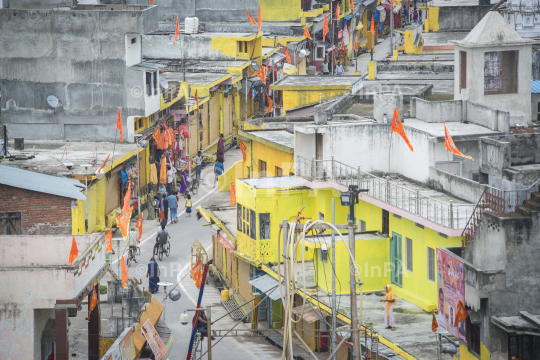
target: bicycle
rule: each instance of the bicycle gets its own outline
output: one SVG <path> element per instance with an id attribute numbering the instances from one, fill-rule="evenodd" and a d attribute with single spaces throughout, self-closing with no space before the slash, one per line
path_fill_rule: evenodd
<path id="1" fill-rule="evenodd" d="M 133 260 L 137 264 L 140 257 L 140 249 L 138 246 L 134 248 L 130 247 L 129 246 L 128 255 L 126 260 L 126 264 L 129 268 Z"/>
<path id="2" fill-rule="evenodd" d="M 189 182 L 183 195 L 187 200 L 187 194 L 193 195 L 197 195 L 199 187 L 199 180 L 195 178 Z"/>
<path id="3" fill-rule="evenodd" d="M 164 244 L 159 244 L 158 249 L 158 259 L 161 261 L 163 258 L 163 254 L 164 254 L 168 257 L 170 254 L 170 242 L 168 241 L 163 245 Z"/>

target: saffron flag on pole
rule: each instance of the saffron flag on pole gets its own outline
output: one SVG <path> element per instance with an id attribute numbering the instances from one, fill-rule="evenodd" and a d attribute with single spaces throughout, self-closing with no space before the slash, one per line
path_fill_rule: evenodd
<path id="1" fill-rule="evenodd" d="M 111 154 L 109 154 L 105 160 L 102 165 L 98 170 L 98 173 L 102 173 L 101 172 L 106 164 Z"/>
<path id="2" fill-rule="evenodd" d="M 266 67 L 265 67 L 261 65 L 259 68 L 258 72 L 257 70 L 257 75 L 265 85 L 266 83 Z"/>
<path id="3" fill-rule="evenodd" d="M 326 13 L 324 14 L 323 31 L 323 42 L 325 41 L 325 37 L 329 32 L 328 21 L 327 23 Z"/>
<path id="4" fill-rule="evenodd" d="M 462 321 L 465 320 L 468 315 L 468 313 L 465 308 L 463 304 L 460 299 L 460 301 L 458 303 L 457 309 L 455 317 L 455 321 L 454 324 L 457 324 Z"/>
<path id="5" fill-rule="evenodd" d="M 131 202 L 131 183 L 128 179 L 128 188 L 125 195 L 124 200 L 123 209 L 122 207 L 122 212 L 126 212 L 129 207 L 129 203 Z"/>
<path id="6" fill-rule="evenodd" d="M 308 27 L 306 26 L 304 31 L 303 36 L 311 40 L 312 40 L 312 36 L 311 38 Z"/>
<path id="7" fill-rule="evenodd" d="M 259 4 L 258 21 L 258 32 L 261 32 L 262 27 L 262 23 L 261 8 L 260 4 Z"/>
<path id="8" fill-rule="evenodd" d="M 132 208 L 133 207 L 129 207 L 128 209 L 119 216 L 117 218 L 117 224 L 120 229 L 124 239 L 127 239 L 129 224 L 131 216 Z"/>
<path id="9" fill-rule="evenodd" d="M 289 51 L 288 47 L 285 47 L 284 54 L 286 57 L 287 62 L 290 63 L 291 63 Z"/>
<path id="10" fill-rule="evenodd" d="M 354 4 L 353 0 L 350 1 L 350 6 L 351 10 L 355 11 L 354 10 Z"/>
<path id="11" fill-rule="evenodd" d="M 235 189 L 234 182 L 231 182 L 230 191 L 230 197 L 231 207 L 233 207 L 236 201 L 236 194 Z"/>
<path id="12" fill-rule="evenodd" d="M 88 323 L 90 320 L 90 316 L 92 311 L 96 306 L 98 302 L 97 297 L 96 286 L 94 285 L 92 290 L 89 295 L 88 312 Z"/>
<path id="13" fill-rule="evenodd" d="M 404 128 L 399 115 L 396 108 L 395 107 L 391 130 L 395 132 L 401 136 L 410 149 L 410 150 L 414 152 L 413 148 L 404 130 Z"/>
<path id="14" fill-rule="evenodd" d="M 375 24 L 373 15 L 372 14 L 371 27 L 370 25 L 370 30 L 373 35 L 375 35 L 375 27 L 374 23 Z"/>
<path id="15" fill-rule="evenodd" d="M 392 3 L 392 8 L 395 7 L 396 1 L 397 0 L 393 0 Z"/>
<path id="16" fill-rule="evenodd" d="M 198 94 L 198 89 L 196 89 L 195 96 L 195 98 L 197 109 L 199 109 L 199 105 Z"/>
<path id="17" fill-rule="evenodd" d="M 355 50 L 358 50 L 358 33 L 356 33 L 355 38 L 354 46 Z"/>
<path id="18" fill-rule="evenodd" d="M 242 154 L 243 158 L 243 162 L 247 161 L 246 160 L 247 153 L 246 152 L 246 147 L 241 138 L 239 138 L 239 144 Z"/>
<path id="19" fill-rule="evenodd" d="M 443 122 L 445 135 L 445 147 L 449 152 L 454 154 L 474 161 L 475 160 L 471 157 L 465 155 L 460 152 L 455 145 L 449 132 L 445 124 L 445 122 Z"/>
<path id="20" fill-rule="evenodd" d="M 71 264 L 78 256 L 78 248 L 76 242 L 75 237 L 73 237 L 72 242 L 68 264 Z"/>
<path id="21" fill-rule="evenodd" d="M 437 330 L 438 326 L 438 324 L 435 313 L 434 314 L 434 310 L 432 310 L 432 332 L 435 332 Z"/>
<path id="22" fill-rule="evenodd" d="M 200 260 L 190 271 L 190 273 L 195 284 L 198 289 L 200 289 L 202 277 L 202 260 Z"/>
<path id="23" fill-rule="evenodd" d="M 140 214 L 135 227 L 138 229 L 139 233 L 137 244 L 140 240 L 142 235 L 142 229 L 143 219 L 143 215 L 142 213 Z"/>
<path id="24" fill-rule="evenodd" d="M 247 11 L 247 15 L 250 22 L 254 25 L 258 24 L 257 23 L 250 13 L 248 12 L 250 11 L 245 10 Z"/>
<path id="25" fill-rule="evenodd" d="M 152 4 L 153 0 L 149 0 L 149 6 Z"/>
<path id="26" fill-rule="evenodd" d="M 266 112 L 266 113 L 270 113 L 272 111 L 273 107 L 273 102 L 271 98 L 267 95 L 268 103 L 269 104 L 267 109 Z"/>
<path id="27" fill-rule="evenodd" d="M 109 231 L 105 236 L 105 252 L 107 253 L 112 252 L 112 231 Z"/>
<path id="28" fill-rule="evenodd" d="M 122 254 L 121 261 L 121 270 L 122 286 L 126 289 L 128 289 L 128 287 L 126 283 L 128 279 L 129 276 L 127 267 L 126 267 L 124 259 L 124 257 Z"/>
<path id="29" fill-rule="evenodd" d="M 179 34 L 179 19 L 177 14 L 177 19 L 175 32 L 174 45 L 175 45 L 177 38 Z"/>
<path id="30" fill-rule="evenodd" d="M 336 7 L 336 19 L 339 20 L 340 18 L 339 3 Z"/>
<path id="31" fill-rule="evenodd" d="M 124 141 L 123 140 L 123 129 L 121 115 L 121 110 L 119 107 L 118 113 L 116 127 L 119 130 L 120 134 L 120 142 Z"/>

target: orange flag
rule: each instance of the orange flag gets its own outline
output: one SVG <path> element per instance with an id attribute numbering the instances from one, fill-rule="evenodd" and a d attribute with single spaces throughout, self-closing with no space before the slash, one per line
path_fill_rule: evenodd
<path id="1" fill-rule="evenodd" d="M 407 136 L 396 108 L 395 107 L 391 130 L 395 132 L 401 136 L 410 149 L 410 150 L 414 152 L 412 145 L 411 145 Z"/>
<path id="2" fill-rule="evenodd" d="M 288 47 L 286 47 L 284 53 L 284 54 L 286 57 L 287 62 L 290 63 L 291 63 L 289 51 Z"/>
<path id="3" fill-rule="evenodd" d="M 122 211 L 123 212 L 127 211 L 129 204 L 131 200 L 131 183 L 128 179 L 128 188 L 125 195 L 124 200 Z"/>
<path id="4" fill-rule="evenodd" d="M 202 260 L 200 260 L 190 271 L 190 273 L 195 284 L 198 289 L 200 289 L 201 284 L 202 280 Z"/>
<path id="5" fill-rule="evenodd" d="M 358 50 L 358 32 L 355 36 L 355 40 L 354 45 L 355 50 Z"/>
<path id="6" fill-rule="evenodd" d="M 109 231 L 105 236 L 105 253 L 112 252 L 112 231 Z"/>
<path id="7" fill-rule="evenodd" d="M 257 24 L 255 20 L 249 12 L 250 11 L 245 10 L 247 11 L 247 15 L 250 22 L 254 25 L 256 25 Z"/>
<path id="8" fill-rule="evenodd" d="M 105 160 L 103 164 L 99 169 L 98 172 L 101 172 L 106 164 L 110 156 L 110 153 Z"/>
<path id="9" fill-rule="evenodd" d="M 175 45 L 177 38 L 179 34 L 179 19 L 177 14 L 176 30 L 175 31 L 174 45 Z"/>
<path id="10" fill-rule="evenodd" d="M 90 321 L 90 315 L 92 311 L 96 306 L 98 302 L 97 297 L 96 287 L 95 284 L 92 290 L 89 295 L 88 315 L 88 321 Z"/>
<path id="11" fill-rule="evenodd" d="M 432 332 L 435 332 L 437 330 L 438 326 L 438 324 L 435 313 L 434 314 L 434 310 L 432 310 Z"/>
<path id="12" fill-rule="evenodd" d="M 396 2 L 396 0 L 393 0 L 392 3 L 392 7 L 394 7 Z M 351 1 L 352 1 L 353 0 L 351 0 Z"/>
<path id="13" fill-rule="evenodd" d="M 259 68 L 258 72 L 257 70 L 257 75 L 261 80 L 262 82 L 266 84 L 266 67 L 265 67 L 261 65 Z"/>
<path id="14" fill-rule="evenodd" d="M 233 207 L 236 201 L 236 194 L 235 189 L 234 182 L 231 182 L 230 191 L 230 195 L 231 207 Z"/>
<path id="15" fill-rule="evenodd" d="M 247 150 L 245 145 L 242 140 L 242 139 L 239 138 L 239 146 L 240 146 L 243 158 L 243 162 L 247 161 L 246 160 L 247 155 L 246 150 Z"/>
<path id="16" fill-rule="evenodd" d="M 138 244 L 142 236 L 142 229 L 143 219 L 143 215 L 142 213 L 140 214 L 135 227 L 137 228 L 139 232 L 138 242 Z"/>
<path id="17" fill-rule="evenodd" d="M 354 4 L 353 0 L 351 0 L 350 3 L 350 7 L 353 11 L 354 9 Z"/>
<path id="18" fill-rule="evenodd" d="M 328 24 L 326 16 L 326 12 L 324 15 L 323 30 L 323 42 L 325 41 L 325 37 L 329 32 Z"/>
<path id="19" fill-rule="evenodd" d="M 129 207 L 128 209 L 119 216 L 117 218 L 117 224 L 120 229 L 124 239 L 127 239 L 129 225 L 131 217 L 132 207 Z"/>
<path id="20" fill-rule="evenodd" d="M 339 4 L 338 6 L 337 4 L 336 11 L 336 17 L 338 21 L 340 18 Z"/>
<path id="21" fill-rule="evenodd" d="M 126 283 L 128 279 L 129 276 L 127 267 L 126 267 L 124 259 L 124 257 L 122 254 L 121 261 L 121 268 L 122 286 L 126 289 L 128 289 L 128 287 Z"/>
<path id="22" fill-rule="evenodd" d="M 465 320 L 468 315 L 468 313 L 465 308 L 463 304 L 460 299 L 458 304 L 456 313 L 455 318 L 455 322 L 453 323 L 457 324 L 461 321 Z"/>
<path id="23" fill-rule="evenodd" d="M 152 4 L 153 0 L 149 0 L 149 6 Z"/>
<path id="24" fill-rule="evenodd" d="M 199 105 L 198 94 L 198 89 L 196 89 L 195 96 L 195 98 L 197 109 L 199 109 Z"/>
<path id="25" fill-rule="evenodd" d="M 262 23 L 261 8 L 260 4 L 259 4 L 258 21 L 258 32 L 261 32 L 262 27 Z"/>
<path id="26" fill-rule="evenodd" d="M 454 154 L 474 161 L 475 160 L 471 157 L 465 155 L 460 152 L 455 145 L 445 124 L 445 122 L 443 122 L 445 134 L 445 147 L 449 152 Z"/>
<path id="27" fill-rule="evenodd" d="M 304 31 L 303 36 L 311 40 L 312 40 L 312 36 L 311 38 L 308 27 L 306 26 Z"/>
<path id="28" fill-rule="evenodd" d="M 117 120 L 116 127 L 120 133 L 120 142 L 124 141 L 123 140 L 123 129 L 121 115 L 121 110 L 119 107 Z"/>
<path id="29" fill-rule="evenodd" d="M 273 102 L 271 98 L 267 95 L 268 103 L 269 105 L 266 111 L 266 113 L 270 113 L 272 111 L 273 107 Z"/>
<path id="30" fill-rule="evenodd" d="M 374 36 L 375 34 L 375 24 L 373 14 L 372 17 L 371 23 L 370 30 Z"/>
<path id="31" fill-rule="evenodd" d="M 72 240 L 72 245 L 69 258 L 68 264 L 71 264 L 78 256 L 78 249 L 75 238 L 74 236 Z"/>

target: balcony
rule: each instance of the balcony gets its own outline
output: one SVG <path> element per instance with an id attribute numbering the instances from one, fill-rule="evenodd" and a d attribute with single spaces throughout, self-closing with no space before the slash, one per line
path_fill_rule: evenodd
<path id="1" fill-rule="evenodd" d="M 170 87 L 162 93 L 162 108 L 175 102 L 180 99 L 180 89 L 181 83 L 178 83 L 178 84 L 172 87 Z"/>
<path id="2" fill-rule="evenodd" d="M 358 185 L 359 189 L 369 189 L 368 193 L 362 193 L 361 198 L 365 201 L 371 203 L 395 214 L 404 216 L 414 221 L 450 236 L 460 236 L 474 210 L 475 205 L 446 195 L 401 177 L 392 177 L 382 178 L 362 171 L 358 168 L 352 167 L 335 160 L 323 160 L 307 159 L 297 155 L 295 164 L 296 176 L 302 184 L 315 188 L 332 187 L 342 191 L 346 190 L 349 185 Z"/>

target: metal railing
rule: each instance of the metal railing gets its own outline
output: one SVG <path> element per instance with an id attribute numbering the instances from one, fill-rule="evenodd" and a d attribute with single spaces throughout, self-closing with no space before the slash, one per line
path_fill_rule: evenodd
<path id="1" fill-rule="evenodd" d="M 173 101 L 178 95 L 180 88 L 181 83 L 180 85 L 180 83 L 172 87 L 171 87 L 166 90 L 162 93 L 163 100 L 165 104 L 167 104 Z"/>
<path id="2" fill-rule="evenodd" d="M 386 179 L 361 171 L 359 167 L 355 168 L 335 160 L 323 160 L 307 159 L 297 155 L 297 161 L 295 165 L 295 174 L 312 182 L 321 182 L 330 181 L 345 186 L 356 185 L 361 189 L 370 189 L 366 194 L 370 197 L 447 228 L 454 229 L 464 229 L 474 209 L 475 204 L 454 204 L 452 200 L 446 202 L 422 194 L 420 190 L 414 190 L 398 184 L 394 181 Z"/>

